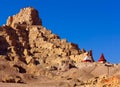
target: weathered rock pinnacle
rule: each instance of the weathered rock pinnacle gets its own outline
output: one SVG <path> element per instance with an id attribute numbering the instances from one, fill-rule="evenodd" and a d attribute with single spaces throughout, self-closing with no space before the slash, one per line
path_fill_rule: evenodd
<path id="1" fill-rule="evenodd" d="M 39 17 L 39 15 L 37 10 L 31 7 L 29 7 L 21 9 L 19 13 L 15 15 L 11 16 L 9 16 L 9 17 L 6 24 L 9 26 L 11 26 L 15 24 L 19 24 L 30 25 L 42 25 L 42 21 Z"/>

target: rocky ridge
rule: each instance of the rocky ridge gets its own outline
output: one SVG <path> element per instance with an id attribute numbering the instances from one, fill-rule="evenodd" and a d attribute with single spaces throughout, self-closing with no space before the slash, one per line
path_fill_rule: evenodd
<path id="1" fill-rule="evenodd" d="M 115 80 L 115 85 L 120 83 L 119 82 L 119 73 L 120 65 L 108 64 L 101 64 L 94 62 L 94 60 L 91 53 L 93 52 L 91 51 L 85 51 L 84 49 L 80 50 L 77 44 L 67 42 L 67 40 L 65 39 L 60 39 L 59 35 L 54 34 L 49 30 L 42 26 L 42 21 L 40 17 L 39 19 L 39 15 L 37 10 L 31 7 L 27 7 L 29 8 L 25 8 L 21 9 L 19 13 L 13 16 L 10 16 L 7 21 L 6 25 L 1 26 L 0 29 L 0 78 L 0 82 L 4 82 L 23 83 L 28 83 L 35 80 L 42 78 L 42 77 L 47 78 L 48 82 L 45 83 L 49 83 L 49 80 L 53 80 L 58 81 L 57 87 L 58 86 L 78 87 L 77 86 L 83 87 L 81 86 L 88 87 L 92 87 L 98 85 L 104 85 L 101 83 L 104 83 L 105 87 L 108 87 L 107 85 L 111 85 Z M 85 57 L 87 53 L 91 54 L 92 62 L 94 63 L 83 63 L 82 61 L 84 57 Z M 101 71 L 102 68 L 105 71 Z M 113 87 L 114 86 L 109 86 L 109 87 Z M 99 86 L 97 87 L 101 87 L 103 86 Z M 99 76 L 104 76 L 102 77 Z"/>

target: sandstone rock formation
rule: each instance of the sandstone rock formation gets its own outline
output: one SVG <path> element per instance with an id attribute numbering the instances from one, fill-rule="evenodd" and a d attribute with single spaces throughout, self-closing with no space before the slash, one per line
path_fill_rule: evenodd
<path id="1" fill-rule="evenodd" d="M 91 50 L 87 52 L 84 49 L 80 50 L 77 44 L 67 42 L 67 40 L 65 39 L 60 39 L 59 35 L 54 34 L 49 30 L 42 26 L 42 22 L 36 9 L 35 9 L 31 7 L 27 7 L 29 8 L 24 8 L 17 14 L 8 18 L 6 25 L 0 27 L 0 78 L 0 82 L 24 83 L 29 83 L 29 81 L 38 80 L 41 78 L 47 78 L 46 85 L 50 81 L 59 81 L 54 85 L 60 86 L 73 87 L 78 86 L 82 87 L 82 86 L 86 87 L 89 85 L 87 84 L 92 85 L 91 87 L 95 86 L 103 81 L 106 85 L 105 81 L 110 78 L 103 79 L 98 82 L 93 82 L 97 80 L 95 79 L 91 79 L 104 75 L 109 77 L 109 76 L 117 73 L 120 68 L 120 65 L 115 65 L 103 64 L 95 63 L 92 55 L 92 51 Z M 87 55 L 85 54 L 88 53 L 90 57 L 91 56 L 93 63 L 82 63 L 83 58 Z M 116 76 L 115 79 L 117 79 Z M 102 69 L 103 71 L 100 70 Z M 41 83 L 42 85 L 42 80 Z"/>

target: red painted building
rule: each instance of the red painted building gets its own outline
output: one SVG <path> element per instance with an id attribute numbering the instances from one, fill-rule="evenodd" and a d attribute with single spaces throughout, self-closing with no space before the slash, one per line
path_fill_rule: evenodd
<path id="1" fill-rule="evenodd" d="M 99 58 L 98 62 L 103 63 L 107 62 L 106 61 L 105 56 L 104 58 L 104 54 L 101 54 L 100 58 Z"/>

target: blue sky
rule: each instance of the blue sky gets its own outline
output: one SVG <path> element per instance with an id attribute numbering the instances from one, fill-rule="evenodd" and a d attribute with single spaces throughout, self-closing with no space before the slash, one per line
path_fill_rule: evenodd
<path id="1" fill-rule="evenodd" d="M 52 30 L 53 33 L 58 34 L 61 38 L 65 38 L 70 42 L 72 42 L 78 44 L 80 49 L 85 48 L 87 51 L 91 49 L 93 50 L 93 55 L 95 60 L 97 61 L 99 58 L 101 53 L 104 53 L 105 57 L 108 61 L 108 62 L 115 63 L 119 63 L 120 61 L 120 1 L 118 0 L 10 0 L 2 0 L 0 4 L 0 25 L 5 24 L 8 17 L 8 16 L 13 15 L 19 12 L 20 9 L 29 6 L 31 6 L 35 8 L 39 11 L 40 17 L 41 17 L 43 22 L 43 26 L 44 26 L 49 29 Z"/>

